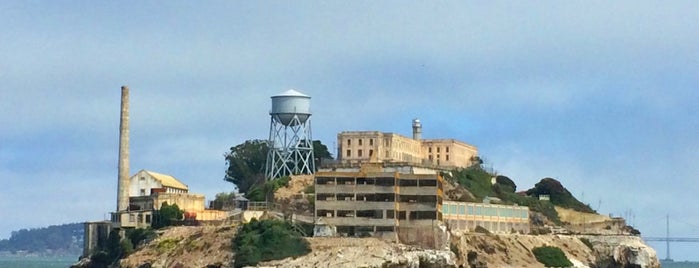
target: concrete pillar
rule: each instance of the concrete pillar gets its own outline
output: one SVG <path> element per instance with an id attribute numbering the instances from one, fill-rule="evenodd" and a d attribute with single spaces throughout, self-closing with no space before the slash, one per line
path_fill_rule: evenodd
<path id="1" fill-rule="evenodd" d="M 129 202 L 129 127 L 128 122 L 129 117 L 128 113 L 129 107 L 128 108 L 129 100 L 129 88 L 126 86 L 121 86 L 121 105 L 120 128 L 119 148 L 118 167 L 118 182 L 117 205 L 117 212 L 127 211 Z"/>

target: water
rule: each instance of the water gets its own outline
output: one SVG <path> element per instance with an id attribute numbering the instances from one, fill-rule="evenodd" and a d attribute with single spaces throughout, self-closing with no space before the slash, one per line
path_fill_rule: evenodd
<path id="1" fill-rule="evenodd" d="M 679 262 L 666 262 L 661 260 L 661 264 L 662 268 L 699 268 L 699 262 L 677 261 Z"/>
<path id="2" fill-rule="evenodd" d="M 76 256 L 45 257 L 31 256 L 21 257 L 23 256 L 0 256 L 0 267 L 5 268 L 56 268 L 60 267 L 63 268 L 68 267 L 73 264 L 77 262 L 78 257 Z"/>

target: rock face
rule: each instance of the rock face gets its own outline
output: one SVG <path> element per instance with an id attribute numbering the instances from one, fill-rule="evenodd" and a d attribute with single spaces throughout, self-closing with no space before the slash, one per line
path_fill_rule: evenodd
<path id="1" fill-rule="evenodd" d="M 595 254 L 597 258 L 597 266 L 602 267 L 660 267 L 655 250 L 643 243 L 642 239 L 636 236 L 584 236 L 590 241 L 593 246 Z"/>
<path id="2" fill-rule="evenodd" d="M 387 242 L 376 238 L 327 238 L 320 237 L 307 239 L 311 243 L 312 252 L 304 256 L 262 263 L 257 266 L 274 267 L 368 267 L 416 268 L 421 267 L 456 267 L 455 256 L 450 250 L 426 250 L 415 247 Z"/>
<path id="3" fill-rule="evenodd" d="M 457 264 L 466 267 L 544 267 L 544 265 L 538 262 L 531 251 L 534 248 L 544 246 L 553 246 L 562 249 L 569 260 L 577 267 L 642 267 L 655 268 L 660 267 L 655 251 L 647 245 L 637 236 L 580 236 L 558 235 L 520 235 L 516 234 L 504 235 L 461 233 L 453 233 L 452 238 L 452 249 L 457 255 Z M 592 246 L 591 248 L 583 242 L 584 238 L 588 240 Z"/>
<path id="4" fill-rule="evenodd" d="M 618 235 L 614 236 L 596 235 L 581 236 L 559 235 L 532 235 L 510 234 L 502 235 L 452 232 L 450 236 L 450 249 L 432 250 L 388 242 L 377 238 L 318 237 L 308 238 L 312 251 L 307 255 L 262 263 L 257 266 L 265 267 L 406 267 L 543 267 L 530 251 L 539 246 L 553 246 L 562 249 L 575 267 L 644 267 L 655 268 L 660 267 L 655 251 L 644 243 L 639 237 Z M 139 246 L 138 250 L 120 262 L 119 267 L 231 267 L 235 254 L 231 249 L 231 240 L 235 234 L 236 226 L 207 227 L 198 226 L 194 227 L 173 227 L 165 231 L 156 239 L 145 245 Z M 590 241 L 587 246 L 583 240 Z"/>

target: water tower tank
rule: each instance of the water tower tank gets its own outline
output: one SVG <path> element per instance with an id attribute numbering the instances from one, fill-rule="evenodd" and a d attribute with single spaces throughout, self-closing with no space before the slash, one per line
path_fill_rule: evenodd
<path id="1" fill-rule="evenodd" d="M 270 113 L 276 121 L 286 126 L 291 125 L 304 124 L 311 115 L 310 108 L 310 97 L 292 89 L 277 95 L 271 97 L 272 101 L 272 109 Z M 295 114 L 301 122 L 291 122 Z"/>

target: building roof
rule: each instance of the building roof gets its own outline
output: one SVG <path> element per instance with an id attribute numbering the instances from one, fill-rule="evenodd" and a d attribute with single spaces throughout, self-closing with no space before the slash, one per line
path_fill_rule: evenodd
<path id="1" fill-rule="evenodd" d="M 169 175 L 159 173 L 151 171 L 145 170 L 143 170 L 157 180 L 165 187 L 175 188 L 179 189 L 188 190 L 188 186 L 175 178 Z"/>

